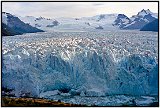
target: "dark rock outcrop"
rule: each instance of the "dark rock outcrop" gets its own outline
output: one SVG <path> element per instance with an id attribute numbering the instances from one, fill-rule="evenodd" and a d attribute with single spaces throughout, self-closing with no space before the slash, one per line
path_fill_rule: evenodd
<path id="1" fill-rule="evenodd" d="M 32 33 L 39 32 L 43 32 L 43 30 L 41 30 L 35 27 L 33 27 L 30 25 L 23 22 L 17 17 L 8 13 L 2 12 L 2 14 L 6 14 L 7 16 L 7 24 L 3 23 L 3 18 L 2 21 L 2 36 L 9 36 L 16 35 L 20 35 L 24 33 Z"/>

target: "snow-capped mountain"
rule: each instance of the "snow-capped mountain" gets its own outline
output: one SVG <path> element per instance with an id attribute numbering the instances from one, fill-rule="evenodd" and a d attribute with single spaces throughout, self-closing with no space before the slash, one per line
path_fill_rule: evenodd
<path id="1" fill-rule="evenodd" d="M 146 10 L 143 9 L 142 11 L 138 12 L 138 14 L 133 16 L 130 18 L 123 14 L 102 14 L 90 17 L 74 18 L 61 18 L 53 19 L 41 17 L 35 18 L 37 17 L 32 16 L 28 16 L 24 17 L 19 16 L 16 18 L 18 18 L 29 26 L 29 25 L 45 31 L 99 31 L 101 30 L 106 31 L 124 29 L 140 29 L 145 25 L 154 20 L 157 19 L 157 14 L 154 13 L 149 10 L 150 9 Z M 7 24 L 7 18 L 5 14 L 2 17 L 4 25 L 5 24 Z M 19 25 L 18 23 L 17 25 Z"/>
<path id="2" fill-rule="evenodd" d="M 6 36 L 9 35 L 16 35 L 26 33 L 32 33 L 39 32 L 43 32 L 43 30 L 38 29 L 35 27 L 29 26 L 31 25 L 26 24 L 17 17 L 16 16 L 9 13 L 3 12 L 2 13 L 2 33 L 3 37 L 5 34 Z"/>
<path id="3" fill-rule="evenodd" d="M 144 17 L 146 15 L 151 14 L 152 17 L 158 18 L 157 14 L 150 11 L 149 9 L 145 10 L 144 9 L 142 10 L 139 12 L 138 12 L 137 16 L 141 16 Z"/>
<path id="4" fill-rule="evenodd" d="M 113 26 L 119 26 L 117 27 L 122 28 L 131 22 L 131 21 L 126 15 L 122 14 L 118 14 L 117 18 L 116 19 L 113 24 Z"/>
<path id="5" fill-rule="evenodd" d="M 55 27 L 55 29 L 60 30 L 73 30 L 88 31 L 100 30 L 104 30 L 108 29 L 109 30 L 116 29 L 116 28 L 112 26 L 112 22 L 113 22 L 117 15 L 118 14 L 100 14 L 102 15 L 97 15 L 92 17 L 88 17 L 76 18 L 61 18 L 57 19 L 60 23 L 59 25 Z"/>
<path id="6" fill-rule="evenodd" d="M 36 18 L 31 16 L 21 17 L 19 18 L 23 21 L 33 26 L 41 29 L 47 31 L 51 30 L 58 31 L 63 31 L 67 30 L 76 31 L 86 31 L 105 30 L 118 30 L 119 28 L 122 29 L 140 29 L 145 25 L 150 22 L 151 22 L 156 19 L 157 19 L 157 14 L 154 13 L 149 10 L 150 9 L 146 10 L 142 9 L 137 15 L 134 15 L 130 18 L 123 14 L 102 14 L 90 17 L 74 18 L 64 18 L 50 19 L 42 17 Z"/>
<path id="7" fill-rule="evenodd" d="M 112 23 L 117 16 L 117 14 L 100 14 L 102 15 L 98 15 L 91 17 L 74 18 L 57 18 L 56 20 L 54 19 L 50 19 L 42 17 L 36 18 L 32 16 L 20 17 L 20 19 L 26 23 L 27 23 L 33 26 L 41 29 L 46 31 L 51 30 L 61 31 L 62 30 L 72 30 L 74 31 L 78 30 L 83 31 L 90 30 L 88 31 L 92 30 L 109 29 L 114 29 L 116 28 L 112 26 Z"/>
<path id="8" fill-rule="evenodd" d="M 57 20 L 48 18 L 41 17 L 41 16 L 37 18 L 32 16 L 20 17 L 22 16 L 18 17 L 24 22 L 34 27 L 36 27 L 43 30 L 49 29 L 59 25 L 60 24 Z"/>
<path id="9" fill-rule="evenodd" d="M 144 10 L 144 9 L 140 11 L 140 13 L 139 11 L 137 15 L 133 15 L 132 17 L 128 19 L 129 21 L 129 23 L 124 24 L 120 24 L 119 27 L 123 29 L 140 29 L 145 25 L 151 22 L 156 19 L 157 19 L 157 14 L 154 13 L 149 10 L 150 9 Z M 118 19 L 114 20 L 117 21 L 117 20 Z"/>
<path id="10" fill-rule="evenodd" d="M 98 29 L 111 30 L 112 28 L 112 30 L 116 29 L 116 28 L 112 26 L 113 21 L 115 20 L 118 14 L 99 14 L 101 15 L 97 15 L 92 17 L 86 17 L 81 19 L 85 19 L 86 20 L 94 26 L 94 29 Z"/>

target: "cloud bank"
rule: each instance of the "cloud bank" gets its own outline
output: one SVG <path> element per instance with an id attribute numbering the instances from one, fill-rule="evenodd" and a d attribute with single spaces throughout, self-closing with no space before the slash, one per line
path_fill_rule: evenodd
<path id="1" fill-rule="evenodd" d="M 149 9 L 153 12 L 158 13 L 158 3 L 156 2 L 2 2 L 2 11 L 4 12 L 8 12 L 15 15 L 26 16 L 34 16 L 38 17 L 41 16 L 50 18 L 67 17 L 74 17 L 72 18 L 79 17 L 83 17 L 92 16 L 100 14 L 120 13 L 123 13 L 129 16 L 137 14 L 137 12 L 138 12 L 143 9 Z"/>

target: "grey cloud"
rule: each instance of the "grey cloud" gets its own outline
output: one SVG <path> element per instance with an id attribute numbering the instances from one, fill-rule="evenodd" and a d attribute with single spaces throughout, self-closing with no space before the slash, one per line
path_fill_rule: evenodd
<path id="1" fill-rule="evenodd" d="M 96 3 L 98 4 L 93 4 L 93 6 L 101 6 L 105 4 Z"/>

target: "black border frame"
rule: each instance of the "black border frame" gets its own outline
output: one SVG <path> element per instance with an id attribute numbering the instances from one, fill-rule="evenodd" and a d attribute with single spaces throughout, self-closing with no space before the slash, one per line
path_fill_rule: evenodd
<path id="1" fill-rule="evenodd" d="M 156 1 L 142 1 L 144 0 L 138 1 L 132 1 L 134 0 L 128 1 L 123 1 L 125 0 L 120 1 L 114 0 L 116 1 L 101 1 L 103 0 L 99 1 L 86 1 L 88 0 L 84 1 L 78 1 L 80 0 L 74 1 L 76 0 L 71 1 L 67 0 L 69 1 L 56 1 L 58 0 L 54 1 L 47 1 L 49 0 L 43 1 L 37 1 L 39 0 L 35 1 L 36 0 L 32 1 L 22 1 L 24 0 L 20 1 L 16 0 L 18 1 L 1 1 L 1 90 L 2 88 L 2 11 L 3 13 L 2 8 L 2 3 L 5 2 L 151 2 L 158 3 L 158 106 L 154 106 L 157 107 L 159 107 L 159 69 L 160 71 L 159 66 L 159 28 L 160 30 L 159 26 L 160 22 L 159 24 L 159 15 L 160 17 L 159 10 L 160 5 L 159 7 L 159 1 L 155 0 Z M 126 106 L 84 106 L 87 107 L 128 107 Z M 131 107 L 147 107 L 145 106 L 128 106 Z M 1 108 L 2 106 L 2 97 L 1 99 Z M 1 98 L 2 96 L 2 90 L 1 92 Z M 152 106 L 146 106 L 149 107 L 154 107 Z M 30 107 L 28 106 L 23 106 L 26 107 Z M 22 106 L 17 106 L 20 107 Z M 36 107 L 38 107 L 37 105 Z M 49 105 L 48 107 L 50 107 Z M 52 107 L 54 107 L 53 105 Z"/>

